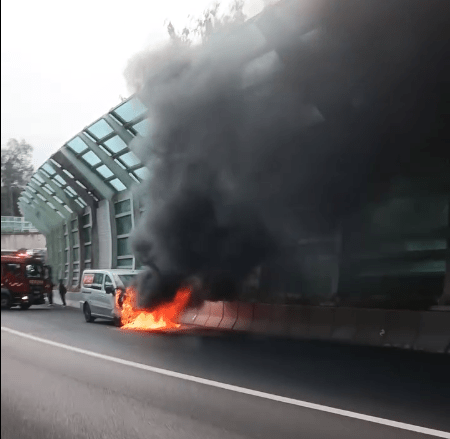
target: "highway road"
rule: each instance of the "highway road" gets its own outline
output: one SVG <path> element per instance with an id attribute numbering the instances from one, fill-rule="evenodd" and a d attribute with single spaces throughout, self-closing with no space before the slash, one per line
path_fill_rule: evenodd
<path id="1" fill-rule="evenodd" d="M 170 335 L 126 332 L 103 322 L 85 323 L 81 312 L 76 309 L 40 306 L 26 310 L 2 311 L 1 355 L 1 439 L 42 439 L 93 438 L 97 439 L 186 438 L 264 438 L 346 439 L 450 437 L 450 386 L 448 382 L 450 356 L 384 349 L 353 347 L 323 343 L 228 335 L 214 336 L 207 332 Z"/>

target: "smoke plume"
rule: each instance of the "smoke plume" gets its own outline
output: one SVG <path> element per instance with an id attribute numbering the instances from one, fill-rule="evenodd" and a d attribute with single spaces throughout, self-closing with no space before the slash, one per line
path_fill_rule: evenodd
<path id="1" fill-rule="evenodd" d="M 284 1 L 266 8 L 259 16 L 236 28 L 226 29 L 201 46 L 188 47 L 171 45 L 158 51 L 141 53 L 131 60 L 127 73 L 129 82 L 149 109 L 151 133 L 147 138 L 135 139 L 132 148 L 147 165 L 151 176 L 145 184 L 146 213 L 133 238 L 135 253 L 141 261 L 151 267 L 141 280 L 142 305 L 151 306 L 172 298 L 181 283 L 194 277 L 202 281 L 197 298 L 231 299 L 238 294 L 239 285 L 256 266 L 281 256 L 301 239 L 331 233 L 348 217 L 368 202 L 381 202 L 401 175 L 410 177 L 432 166 L 448 166 L 448 151 L 441 140 L 447 121 L 443 117 L 450 73 L 444 59 L 449 53 L 449 9 L 446 1 L 313 0 L 307 1 Z"/>

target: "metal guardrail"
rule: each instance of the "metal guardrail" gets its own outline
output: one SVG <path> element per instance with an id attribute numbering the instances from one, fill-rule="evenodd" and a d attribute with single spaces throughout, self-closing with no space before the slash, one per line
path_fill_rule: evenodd
<path id="1" fill-rule="evenodd" d="M 26 221 L 24 217 L 1 216 L 1 233 L 4 234 L 14 233 L 35 232 L 39 231 L 34 227 L 32 223 L 28 221 Z"/>

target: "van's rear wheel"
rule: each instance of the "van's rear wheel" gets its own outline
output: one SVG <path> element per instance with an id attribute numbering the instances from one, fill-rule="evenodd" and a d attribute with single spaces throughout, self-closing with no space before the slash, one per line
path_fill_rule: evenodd
<path id="1" fill-rule="evenodd" d="M 86 322 L 92 322 L 96 319 L 93 317 L 92 316 L 89 304 L 87 303 L 85 303 L 83 309 L 84 315 Z"/>
<path id="2" fill-rule="evenodd" d="M 121 327 L 122 325 L 121 318 L 116 316 L 114 316 L 113 320 L 113 324 L 117 327 Z"/>
<path id="3" fill-rule="evenodd" d="M 1 309 L 10 309 L 11 307 L 11 300 L 9 295 L 7 294 L 2 294 L 1 297 Z"/>
<path id="4" fill-rule="evenodd" d="M 29 303 L 22 303 L 21 305 L 20 303 L 20 307 L 22 310 L 26 310 L 30 308 L 31 304 Z"/>

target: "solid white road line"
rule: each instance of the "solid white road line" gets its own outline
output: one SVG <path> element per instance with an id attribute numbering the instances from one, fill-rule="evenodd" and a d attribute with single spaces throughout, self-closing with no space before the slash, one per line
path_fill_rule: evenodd
<path id="1" fill-rule="evenodd" d="M 437 437 L 450 439 L 450 433 L 442 431 L 409 424 L 376 417 L 308 402 L 250 389 L 185 374 L 130 361 L 119 358 L 101 354 L 91 351 L 56 342 L 2 326 L 1 330 L 18 336 L 85 355 L 96 358 L 139 369 L 167 376 L 234 392 L 301 407 L 347 417 L 400 429 L 429 435 Z"/>

